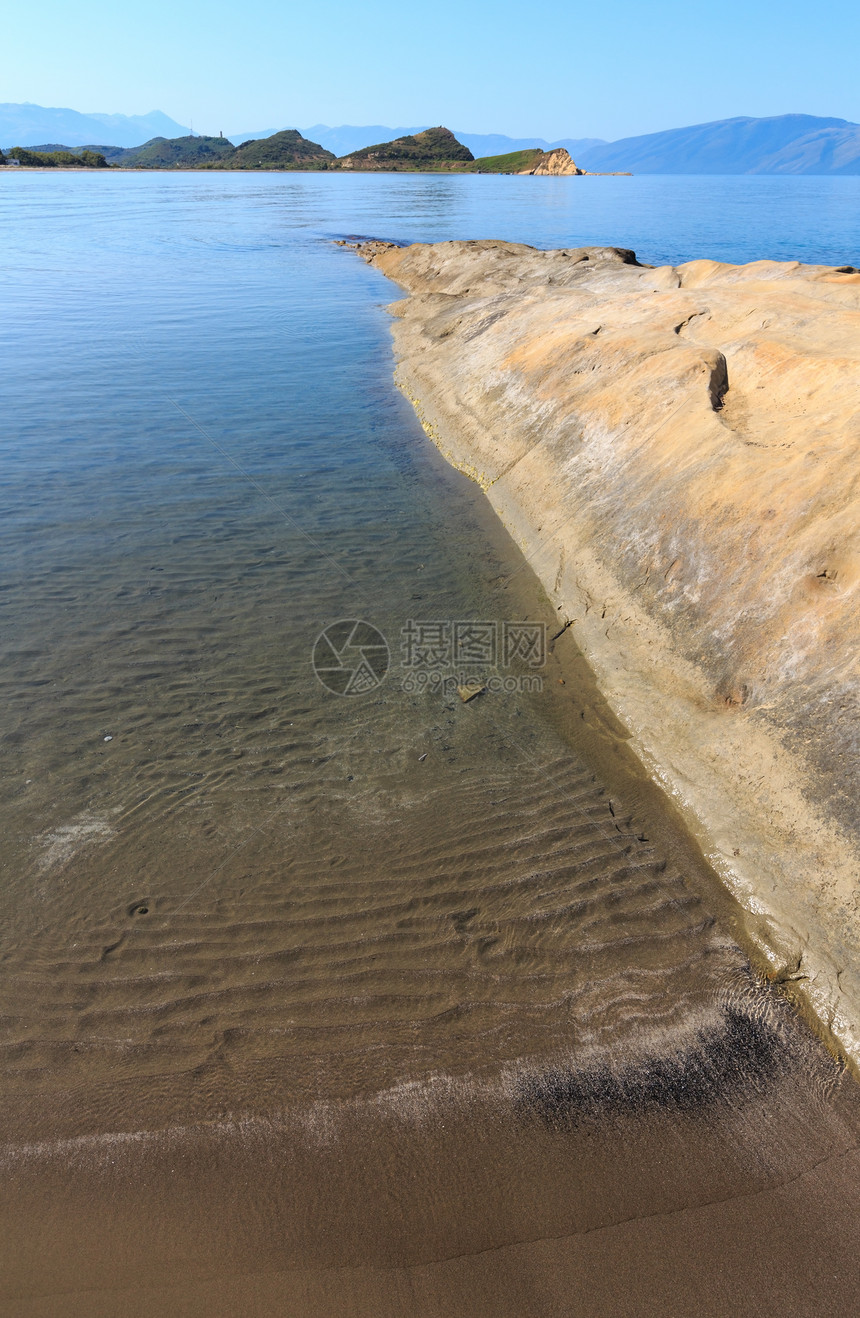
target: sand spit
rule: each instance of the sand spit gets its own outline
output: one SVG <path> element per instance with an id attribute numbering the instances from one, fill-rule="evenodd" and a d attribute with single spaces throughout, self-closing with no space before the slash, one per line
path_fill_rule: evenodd
<path id="1" fill-rule="evenodd" d="M 738 267 L 700 259 L 677 267 L 643 268 L 629 251 L 611 248 L 543 252 L 518 244 L 481 240 L 411 246 L 365 243 L 360 254 L 411 294 L 393 307 L 399 386 L 411 398 L 427 432 L 450 461 L 478 481 L 526 554 L 630 735 L 630 745 L 678 804 L 709 859 L 746 912 L 748 933 L 773 980 L 789 984 L 856 1063 L 860 1060 L 860 959 L 857 669 L 860 626 L 860 531 L 858 371 L 860 367 L 860 271 L 764 261 Z"/>

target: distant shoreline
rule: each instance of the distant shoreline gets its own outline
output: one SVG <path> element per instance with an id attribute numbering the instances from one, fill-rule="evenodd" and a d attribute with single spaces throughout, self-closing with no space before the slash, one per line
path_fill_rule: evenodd
<path id="1" fill-rule="evenodd" d="M 542 175 L 485 170 L 407 169 L 333 169 L 276 167 L 244 168 L 186 166 L 142 167 L 110 165 L 106 168 L 83 166 L 35 166 L 2 164 L 0 171 L 5 173 L 86 174 L 106 175 L 119 173 L 147 175 L 156 173 L 215 174 L 241 175 L 246 174 L 323 174 L 349 176 L 417 174 L 456 177 L 634 177 L 632 171 L 594 172 L 585 170 L 575 175 Z"/>
<path id="2" fill-rule="evenodd" d="M 441 125 L 413 135 L 408 135 L 338 156 L 317 142 L 304 138 L 298 130 L 284 130 L 262 139 L 248 139 L 235 147 L 228 138 L 193 136 L 170 139 L 155 137 L 137 149 L 95 145 L 72 149 L 56 143 L 30 148 L 13 146 L 0 153 L 0 163 L 15 168 L 84 168 L 157 171 L 342 172 L 471 174 L 562 175 L 580 176 L 592 172 L 579 167 L 566 148 L 559 146 L 547 150 L 537 147 L 477 157 L 450 130 Z M 605 171 L 626 174 L 630 171 Z"/>

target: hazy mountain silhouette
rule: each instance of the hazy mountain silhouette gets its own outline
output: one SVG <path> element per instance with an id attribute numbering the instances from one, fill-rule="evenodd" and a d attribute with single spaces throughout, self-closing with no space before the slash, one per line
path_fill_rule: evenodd
<path id="1" fill-rule="evenodd" d="M 189 130 L 158 110 L 139 116 L 100 113 L 86 114 L 67 108 L 48 108 L 29 103 L 2 103 L 0 107 L 0 147 L 29 147 L 44 143 L 61 143 L 68 146 L 80 146 L 98 143 L 127 147 L 137 146 L 156 136 L 171 138 L 187 134 Z"/>
<path id="2" fill-rule="evenodd" d="M 739 117 L 620 140 L 587 149 L 577 156 L 577 163 L 592 171 L 630 170 L 634 173 L 699 174 L 860 174 L 860 126 L 841 119 L 791 114 L 766 118 Z"/>

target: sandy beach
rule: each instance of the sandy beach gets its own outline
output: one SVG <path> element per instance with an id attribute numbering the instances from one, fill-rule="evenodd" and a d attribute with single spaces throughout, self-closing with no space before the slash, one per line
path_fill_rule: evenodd
<path id="1" fill-rule="evenodd" d="M 744 915 L 718 884 L 625 745 L 581 657 L 557 645 L 547 674 L 570 714 L 572 754 L 508 777 L 493 709 L 476 701 L 449 742 L 455 752 L 475 736 L 498 757 L 497 772 L 466 785 L 447 776 L 374 786 L 375 811 L 333 798 L 323 818 L 292 816 L 290 880 L 285 886 L 266 838 L 241 859 L 259 881 L 243 893 L 207 895 L 176 911 L 154 875 L 147 915 L 125 915 L 128 932 L 79 929 L 74 961 L 65 946 L 68 911 L 60 912 L 55 953 L 45 935 L 9 977 L 5 1011 L 17 1014 L 19 1042 L 4 1075 L 4 1279 L 0 1311 L 22 1316 L 215 1315 L 458 1315 L 728 1315 L 755 1296 L 797 1318 L 818 1314 L 822 1287 L 849 1307 L 856 1288 L 858 1087 L 750 962 L 737 941 Z M 111 862 L 110 842 L 62 860 L 67 885 Z M 347 831 L 358 844 L 347 861 L 340 841 Z"/>

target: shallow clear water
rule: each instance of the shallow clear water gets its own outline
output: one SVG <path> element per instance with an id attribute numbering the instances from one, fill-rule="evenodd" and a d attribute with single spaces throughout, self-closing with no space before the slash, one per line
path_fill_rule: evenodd
<path id="1" fill-rule="evenodd" d="M 466 704 L 431 685 L 404 690 L 400 643 L 407 621 L 554 621 L 540 589 L 475 488 L 441 461 L 394 387 L 385 303 L 398 292 L 333 239 L 359 234 L 406 240 L 496 236 L 547 246 L 614 242 L 655 263 L 704 256 L 860 263 L 859 179 L 568 179 L 68 174 L 3 175 L 1 518 L 2 982 L 4 1141 L 19 1152 L 22 1288 L 54 1249 L 57 1288 L 110 1274 L 113 1250 L 135 1274 L 137 1250 L 159 1252 L 188 1220 L 188 1202 L 165 1191 L 176 1164 L 197 1208 L 230 1191 L 248 1241 L 229 1214 L 177 1249 L 209 1269 L 231 1222 L 231 1269 L 256 1268 L 260 1249 L 285 1264 L 435 1257 L 524 1237 L 535 1212 L 546 1235 L 573 1229 L 568 1182 L 584 1153 L 543 1129 L 556 1106 L 648 1104 L 643 1048 L 686 1048 L 721 1102 L 801 1074 L 814 1094 L 828 1063 L 755 981 L 730 935 L 733 915 L 625 756 L 621 739 L 566 637 L 540 671 L 544 689 L 501 692 Z M 72 1194 L 63 1178 L 73 1165 L 79 1230 L 102 1220 L 105 1164 L 56 1143 L 145 1134 L 147 1199 L 126 1207 L 136 1244 L 105 1245 L 105 1257 L 77 1265 L 82 1241 L 44 1210 Z M 603 1143 L 576 1230 L 639 1211 L 651 1192 L 669 1204 L 703 1197 L 701 1166 L 725 1147 L 705 1125 L 663 1186 L 664 1153 L 608 1207 L 600 1189 L 626 1150 Z M 384 683 L 358 698 L 334 696 L 314 676 L 310 653 L 328 623 L 364 617 L 388 637 L 392 664 Z M 740 1141 L 730 1192 L 742 1192 L 750 1147 L 765 1168 L 757 1184 L 819 1157 L 832 1132 L 796 1149 L 753 1122 Z M 112 1143 L 110 1200 L 121 1203 L 142 1167 Z M 492 1172 L 506 1158 L 510 1189 L 495 1203 Z M 424 1196 L 407 1200 L 419 1139 Z M 329 1151 L 327 1192 L 315 1189 L 321 1141 Z M 217 1147 L 211 1166 L 194 1142 L 205 1127 Z M 736 1015 L 759 1024 L 738 1051 Z M 384 1169 L 376 1204 L 367 1147 Z"/>
<path id="2" fill-rule="evenodd" d="M 396 290 L 332 239 L 338 233 L 423 221 L 431 231 L 494 224 L 484 183 L 388 179 L 132 177 L 65 177 L 9 178 L 10 262 L 6 269 L 2 692 L 7 800 L 2 819 L 9 1045 L 24 1049 L 16 1077 L 30 1122 L 29 1084 L 43 1086 L 47 1125 L 70 1083 L 92 1086 L 116 1077 L 118 1047 L 172 1076 L 217 1066 L 226 1051 L 234 1068 L 285 1053 L 296 1069 L 281 1100 L 373 1087 L 440 1066 L 497 1068 L 529 1047 L 555 1047 L 559 996 L 568 992 L 567 930 L 546 917 L 558 899 L 531 879 L 537 863 L 563 893 L 584 847 L 589 877 L 615 883 L 636 850 L 634 876 L 666 864 L 629 826 L 621 838 L 603 791 L 563 734 L 586 699 L 576 687 L 562 693 L 556 655 L 546 669 L 495 667 L 494 675 L 543 684 L 467 704 L 402 665 L 405 628 L 414 623 L 536 621 L 556 631 L 542 593 L 475 488 L 441 461 L 394 387 L 385 302 Z M 333 695 L 316 678 L 310 660 L 319 632 L 339 619 L 365 618 L 388 638 L 392 671 L 380 686 L 358 699 Z M 672 869 L 657 902 L 677 940 L 703 926 L 697 898 L 679 897 Z M 208 1109 L 223 1082 L 214 1078 L 168 1104 L 174 1121 Z M 343 1030 L 361 1030 L 377 1051 L 377 1071 L 343 1057 Z M 125 1126 L 165 1117 L 166 1096 L 156 1090 L 149 1119 L 137 1098 L 125 1108 Z M 437 1020 L 451 1010 L 473 1022 L 456 1032 Z M 76 1119 L 95 1129 L 103 1119 L 88 1101 Z M 492 1000 L 501 979 L 523 1011 Z M 121 1069 L 133 1089 L 137 1075 L 127 1056 Z M 273 1045 L 289 1021 L 298 1033 Z M 459 675 L 489 677 L 479 663 Z M 550 205 L 543 238 L 559 216 Z M 452 212 L 459 195 L 472 216 Z"/>

